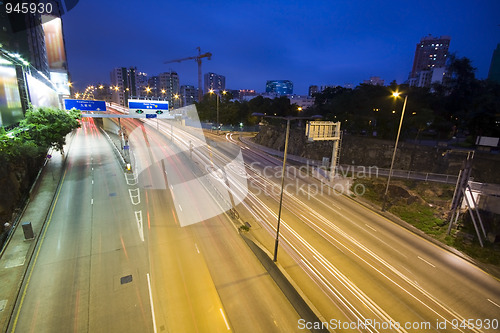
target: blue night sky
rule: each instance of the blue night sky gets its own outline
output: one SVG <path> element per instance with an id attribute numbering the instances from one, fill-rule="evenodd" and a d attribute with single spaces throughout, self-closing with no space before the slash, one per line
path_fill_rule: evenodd
<path id="1" fill-rule="evenodd" d="M 76 87 L 83 87 L 92 83 L 110 83 L 109 73 L 113 68 L 135 66 L 150 76 L 174 69 L 179 75 L 181 84 L 197 85 L 197 66 L 194 60 L 163 65 L 164 61 L 197 55 L 196 47 L 200 46 L 203 53 L 212 52 L 212 60 L 203 59 L 202 72 L 214 72 L 225 76 L 227 89 L 254 89 L 258 92 L 264 92 L 266 80 L 287 79 L 294 83 L 294 94 L 307 94 L 308 85 L 352 84 L 356 85 L 373 76 L 379 76 L 388 84 L 393 80 L 403 84 L 411 70 L 416 45 L 424 35 L 451 36 L 450 52 L 456 52 L 459 57 L 468 57 L 477 69 L 476 76 L 481 79 L 487 77 L 492 54 L 500 40 L 500 0 L 391 1 L 333 0 L 329 1 L 259 0 L 248 1 L 188 0 L 139 1 L 123 0 L 80 0 L 77 6 L 63 17 L 63 21 L 69 69 Z"/>

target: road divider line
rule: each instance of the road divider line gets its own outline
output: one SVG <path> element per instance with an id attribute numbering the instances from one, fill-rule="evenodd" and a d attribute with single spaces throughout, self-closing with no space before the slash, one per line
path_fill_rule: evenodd
<path id="1" fill-rule="evenodd" d="M 496 303 L 490 299 L 488 298 L 487 300 L 496 306 L 500 308 L 500 305 Z"/>
<path id="2" fill-rule="evenodd" d="M 427 264 L 433 267 L 433 268 L 437 267 L 431 263 L 423 258 L 419 256 L 417 256 L 418 258 Z"/>
<path id="3" fill-rule="evenodd" d="M 149 272 L 148 274 L 147 272 L 147 277 L 149 293 L 150 302 L 152 317 L 154 333 L 156 333 L 157 332 L 155 316 L 154 305 L 152 295 L 151 285 Z"/>
<path id="4" fill-rule="evenodd" d="M 377 230 L 371 226 L 367 224 L 365 224 L 365 226 L 376 232 Z"/>
<path id="5" fill-rule="evenodd" d="M 229 331 L 230 329 L 230 328 L 225 316 L 223 311 L 221 307 L 220 310 L 220 311 L 226 326 Z"/>
<path id="6" fill-rule="evenodd" d="M 138 229 L 139 236 L 142 241 L 144 242 L 143 222 L 142 214 L 142 210 L 138 210 L 140 211 L 135 211 L 135 216 Z"/>

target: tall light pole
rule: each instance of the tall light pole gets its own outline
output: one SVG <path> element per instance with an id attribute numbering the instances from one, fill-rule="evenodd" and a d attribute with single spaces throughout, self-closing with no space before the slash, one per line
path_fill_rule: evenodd
<path id="1" fill-rule="evenodd" d="M 216 113 L 217 131 L 217 135 L 221 134 L 220 133 L 220 129 L 219 112 L 219 106 L 220 94 L 214 91 L 214 89 L 211 89 L 209 90 L 210 94 L 215 94 L 216 96 Z M 223 89 L 222 94 L 226 94 L 226 91 L 224 90 Z"/>
<path id="2" fill-rule="evenodd" d="M 284 182 L 286 167 L 287 154 L 289 138 L 290 124 L 291 120 L 302 119 L 316 119 L 321 118 L 321 116 L 303 117 L 289 117 L 271 116 L 267 116 L 261 113 L 253 113 L 252 116 L 259 116 L 263 117 L 279 119 L 283 119 L 287 120 L 286 132 L 285 137 L 285 143 L 283 161 L 282 171 L 281 178 L 281 185 L 279 206 L 276 232 L 274 253 L 273 260 L 275 262 L 277 261 L 277 257 L 279 240 L 279 233 L 281 217 L 283 196 L 284 188 Z"/>
<path id="3" fill-rule="evenodd" d="M 387 182 L 383 200 L 382 211 L 385 211 L 387 200 L 388 191 L 392 173 L 394 163 L 398 144 L 400 134 L 403 120 L 406 106 L 407 102 L 408 95 L 405 95 L 405 99 L 404 102 L 401 116 L 397 135 L 394 149 L 390 168 Z M 392 96 L 396 98 L 401 95 L 399 92 L 394 92 Z"/>

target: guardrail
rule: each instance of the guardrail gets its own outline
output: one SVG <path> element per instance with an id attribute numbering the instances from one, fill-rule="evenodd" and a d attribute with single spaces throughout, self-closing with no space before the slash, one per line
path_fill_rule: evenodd
<path id="1" fill-rule="evenodd" d="M 391 177 L 397 178 L 437 182 L 449 184 L 456 184 L 458 176 L 452 175 L 413 171 L 403 170 L 394 170 L 393 168 Z M 389 169 L 379 168 L 376 166 L 358 166 L 343 164 L 337 167 L 337 175 L 344 176 L 352 175 L 350 174 L 375 177 L 382 176 L 389 176 Z M 283 152 L 258 144 L 246 137 L 240 136 L 240 140 L 247 145 L 254 147 L 269 154 L 282 157 L 283 156 Z M 287 159 L 312 166 L 321 167 L 322 165 L 322 161 L 314 160 L 298 156 L 288 154 Z"/>

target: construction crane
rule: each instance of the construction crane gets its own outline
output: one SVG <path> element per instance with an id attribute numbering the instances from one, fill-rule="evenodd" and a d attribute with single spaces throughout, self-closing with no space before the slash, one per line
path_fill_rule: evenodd
<path id="1" fill-rule="evenodd" d="M 196 56 L 189 57 L 178 59 L 166 61 L 163 63 L 166 64 L 175 62 L 179 62 L 193 59 L 197 62 L 198 66 L 198 102 L 201 102 L 203 94 L 202 91 L 202 73 L 201 68 L 202 58 L 206 58 L 211 59 L 212 53 L 208 52 L 201 54 L 201 50 L 200 47 L 197 47 L 198 53 L 198 55 Z"/>

